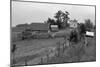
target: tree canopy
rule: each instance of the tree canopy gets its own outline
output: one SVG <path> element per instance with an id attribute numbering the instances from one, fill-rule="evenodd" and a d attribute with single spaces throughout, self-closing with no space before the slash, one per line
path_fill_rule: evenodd
<path id="1" fill-rule="evenodd" d="M 60 9 L 57 13 L 55 13 L 54 17 L 55 19 L 48 18 L 47 23 L 52 24 L 56 25 L 54 24 L 58 25 L 59 29 L 61 29 L 68 26 L 68 22 L 67 24 L 69 17 L 68 18 L 69 12 L 65 11 L 66 12 L 62 12 Z"/>
<path id="2" fill-rule="evenodd" d="M 90 31 L 90 30 L 94 28 L 93 24 L 90 19 L 86 19 L 85 22 L 86 30 Z"/>

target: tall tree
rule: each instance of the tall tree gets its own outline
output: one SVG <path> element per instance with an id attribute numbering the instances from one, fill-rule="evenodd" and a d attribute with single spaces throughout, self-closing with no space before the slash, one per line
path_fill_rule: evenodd
<path id="1" fill-rule="evenodd" d="M 66 12 L 62 12 L 60 9 L 55 15 L 54 17 L 56 18 L 56 21 L 59 27 L 59 28 L 63 28 L 65 26 L 62 26 L 62 24 L 66 26 L 65 27 L 69 24 L 67 24 L 69 17 L 68 18 L 69 12 L 65 11 Z"/>
<path id="2" fill-rule="evenodd" d="M 90 19 L 86 19 L 85 22 L 86 30 L 89 30 L 90 32 L 91 28 L 92 30 L 94 26 L 93 25 L 93 24 Z"/>
<path id="3" fill-rule="evenodd" d="M 56 21 L 59 28 L 60 30 L 62 28 L 61 23 L 62 25 L 62 20 L 61 16 L 62 18 L 62 13 L 63 13 L 60 9 L 55 15 L 54 17 L 56 18 Z"/>
<path id="4" fill-rule="evenodd" d="M 48 20 L 45 22 L 51 25 L 53 24 L 53 25 L 58 25 L 58 27 L 60 29 L 64 28 L 68 26 L 68 23 L 67 23 L 69 18 L 68 16 L 69 15 L 69 12 L 66 11 L 65 12 L 62 12 L 60 9 L 57 13 L 55 13 L 54 17 L 55 19 L 48 18 Z M 56 20 L 55 20 L 56 19 Z"/>
<path id="5" fill-rule="evenodd" d="M 60 9 L 55 15 L 54 17 L 60 22 L 61 22 L 62 13 L 63 13 Z"/>
<path id="6" fill-rule="evenodd" d="M 80 36 L 81 35 L 82 35 L 86 33 L 86 28 L 84 23 L 80 23 L 78 28 Z"/>
<path id="7" fill-rule="evenodd" d="M 56 23 L 56 21 L 54 19 L 48 18 L 47 23 L 51 25 L 55 25 Z"/>
<path id="8" fill-rule="evenodd" d="M 62 14 L 63 18 L 63 21 L 66 27 L 68 26 L 68 20 L 71 18 L 68 17 L 69 13 L 70 12 L 64 11 L 66 12 Z"/>

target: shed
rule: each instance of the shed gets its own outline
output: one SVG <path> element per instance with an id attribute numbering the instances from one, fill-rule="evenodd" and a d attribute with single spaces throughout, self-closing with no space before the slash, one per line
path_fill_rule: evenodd
<path id="1" fill-rule="evenodd" d="M 58 25 L 50 25 L 51 31 L 58 31 L 59 29 L 58 30 Z"/>
<path id="2" fill-rule="evenodd" d="M 94 32 L 92 32 L 86 31 L 86 36 L 89 37 L 94 37 Z"/>

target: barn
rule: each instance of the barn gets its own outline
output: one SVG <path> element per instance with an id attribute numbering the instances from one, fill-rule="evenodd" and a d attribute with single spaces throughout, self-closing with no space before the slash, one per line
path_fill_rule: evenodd
<path id="1" fill-rule="evenodd" d="M 38 31 L 39 32 L 43 32 L 47 33 L 49 30 L 49 24 L 43 23 L 31 23 L 29 26 L 29 27 L 33 32 Z"/>
<path id="2" fill-rule="evenodd" d="M 28 38 L 31 37 L 32 33 L 34 34 L 35 32 L 38 32 L 38 33 L 48 33 L 49 30 L 49 25 L 44 23 L 32 23 L 27 25 L 26 24 L 21 24 L 21 25 L 20 24 L 18 26 L 12 28 L 12 34 L 13 36 L 12 36 L 12 40 L 16 41 L 17 39 L 20 39 L 20 38 L 24 37 L 24 38 Z M 29 35 L 30 33 L 31 35 Z M 26 35 L 28 35 L 26 36 Z M 23 36 L 22 35 L 23 35 Z M 16 39 L 16 40 L 15 40 Z"/>

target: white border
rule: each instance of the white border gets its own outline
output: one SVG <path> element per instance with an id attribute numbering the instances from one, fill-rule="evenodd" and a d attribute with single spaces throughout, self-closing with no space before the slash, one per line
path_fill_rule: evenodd
<path id="1" fill-rule="evenodd" d="M 9 66 L 10 62 L 10 0 L 0 0 L 0 67 L 11 67 Z M 99 67 L 100 65 L 99 66 L 100 56 L 100 51 L 99 53 L 100 49 L 99 38 L 100 37 L 99 33 L 100 35 L 100 29 L 99 31 L 100 24 L 99 26 L 100 22 L 100 19 L 99 21 L 100 15 L 100 7 L 99 7 L 100 5 L 99 0 L 36 0 L 34 1 L 49 2 L 53 2 L 62 3 L 66 3 L 81 4 L 96 5 L 97 9 L 97 17 L 96 15 L 97 19 L 96 25 L 97 31 L 96 29 L 97 36 L 96 34 L 97 38 L 96 37 L 97 41 L 97 45 L 96 43 L 97 47 L 97 51 L 96 49 L 97 53 L 97 58 L 96 62 L 90 62 L 76 63 L 61 64 L 46 65 L 37 65 L 37 67 L 41 67 L 39 66 L 44 67 L 76 67 L 74 66 L 81 67 Z M 28 65 L 27 67 L 29 67 Z M 31 67 L 33 67 L 32 65 Z"/>

